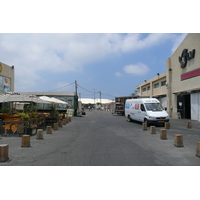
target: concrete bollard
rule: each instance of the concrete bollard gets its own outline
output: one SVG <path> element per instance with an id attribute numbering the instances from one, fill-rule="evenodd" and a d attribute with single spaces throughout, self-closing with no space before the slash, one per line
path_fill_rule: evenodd
<path id="1" fill-rule="evenodd" d="M 52 127 L 50 126 L 46 126 L 46 134 L 52 134 Z"/>
<path id="2" fill-rule="evenodd" d="M 183 143 L 183 136 L 180 134 L 175 134 L 174 137 L 174 146 L 179 147 L 183 147 L 184 146 Z"/>
<path id="3" fill-rule="evenodd" d="M 170 123 L 169 122 L 165 122 L 165 129 L 170 129 Z"/>
<path id="4" fill-rule="evenodd" d="M 160 132 L 160 139 L 165 140 L 167 140 L 167 133 L 166 129 L 161 129 Z"/>
<path id="5" fill-rule="evenodd" d="M 147 130 L 147 123 L 142 123 L 142 130 Z"/>
<path id="6" fill-rule="evenodd" d="M 66 125 L 67 122 L 66 119 L 63 119 L 63 120 L 62 124 L 65 125 Z"/>
<path id="7" fill-rule="evenodd" d="M 193 122 L 190 121 L 186 122 L 186 128 L 192 128 L 192 123 Z"/>
<path id="8" fill-rule="evenodd" d="M 156 127 L 154 126 L 150 126 L 150 133 L 152 134 L 156 134 Z"/>
<path id="9" fill-rule="evenodd" d="M 58 123 L 54 123 L 53 125 L 53 129 L 56 130 L 58 130 Z"/>
<path id="10" fill-rule="evenodd" d="M 59 120 L 58 125 L 58 127 L 62 127 L 62 120 Z"/>
<path id="11" fill-rule="evenodd" d="M 5 161 L 9 160 L 8 153 L 8 149 L 9 145 L 7 144 L 0 144 L 0 162 L 7 162 Z"/>
<path id="12" fill-rule="evenodd" d="M 200 158 L 200 142 L 196 142 L 196 156 Z"/>
<path id="13" fill-rule="evenodd" d="M 22 138 L 22 142 L 21 147 L 30 147 L 30 135 L 23 135 Z"/>
<path id="14" fill-rule="evenodd" d="M 43 129 L 37 129 L 36 138 L 36 139 L 41 140 L 43 139 Z"/>

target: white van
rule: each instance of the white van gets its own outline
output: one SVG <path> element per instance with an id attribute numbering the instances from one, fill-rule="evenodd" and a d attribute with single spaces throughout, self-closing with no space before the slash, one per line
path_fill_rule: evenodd
<path id="1" fill-rule="evenodd" d="M 169 122 L 169 116 L 160 103 L 157 99 L 153 98 L 145 98 L 141 99 L 128 99 L 126 100 L 125 109 L 125 116 L 127 117 L 128 121 L 137 120 L 135 121 L 145 122 L 149 125 L 150 124 L 163 124 L 163 126 L 165 122 Z"/>

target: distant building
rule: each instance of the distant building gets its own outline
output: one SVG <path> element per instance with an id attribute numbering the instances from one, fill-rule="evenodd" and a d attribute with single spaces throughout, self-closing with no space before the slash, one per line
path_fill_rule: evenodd
<path id="1" fill-rule="evenodd" d="M 90 105 L 95 108 L 98 108 L 103 107 L 109 109 L 110 105 L 113 101 L 108 99 L 102 99 L 94 98 L 96 99 L 92 98 L 80 98 L 79 101 L 81 101 L 83 106 L 87 108 L 89 105 Z M 99 104 L 100 102 L 101 106 L 96 104 Z"/>
<path id="2" fill-rule="evenodd" d="M 78 97 L 75 92 L 20 92 L 20 94 L 29 95 L 35 95 L 39 97 L 39 96 L 43 96 L 54 97 L 61 100 L 66 102 L 68 103 L 67 105 L 63 105 L 57 108 L 58 111 L 61 111 L 66 109 L 74 109 L 74 113 L 75 115 L 77 114 L 78 104 Z M 44 108 L 43 106 L 45 105 L 39 104 L 37 106 L 38 111 L 39 110 L 50 110 L 50 105 L 46 104 Z M 62 106 L 66 106 L 66 108 L 64 107 Z"/>

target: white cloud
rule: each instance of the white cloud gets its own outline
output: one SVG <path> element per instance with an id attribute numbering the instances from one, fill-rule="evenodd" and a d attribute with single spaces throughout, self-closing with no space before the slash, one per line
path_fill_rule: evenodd
<path id="1" fill-rule="evenodd" d="M 133 64 L 127 65 L 124 67 L 123 68 L 124 71 L 129 74 L 140 75 L 145 75 L 149 70 L 148 66 L 140 62 L 135 65 Z"/>
<path id="2" fill-rule="evenodd" d="M 121 76 L 123 75 L 119 72 L 116 72 L 115 75 L 116 76 L 120 77 Z"/>
<path id="3" fill-rule="evenodd" d="M 23 34 L 19 33 L 15 34 L 10 34 L 2 33 L 0 36 L 0 61 L 10 65 L 14 65 L 16 70 L 15 71 L 16 88 L 27 90 L 34 87 L 37 81 L 41 82 L 48 77 L 39 74 L 45 74 L 48 72 L 53 72 L 80 71 L 88 64 L 102 60 L 103 60 L 110 56 L 120 56 L 125 52 L 131 52 L 155 46 L 170 39 L 178 42 L 173 36 L 172 34 L 148 34 L 144 36 L 138 33 L 130 34 L 67 34 L 63 33 L 55 34 L 48 33 L 44 34 Z M 129 69 L 126 66 L 126 71 Z M 116 76 L 121 75 L 117 73 Z M 133 72 L 136 73 L 141 73 L 137 72 Z"/>

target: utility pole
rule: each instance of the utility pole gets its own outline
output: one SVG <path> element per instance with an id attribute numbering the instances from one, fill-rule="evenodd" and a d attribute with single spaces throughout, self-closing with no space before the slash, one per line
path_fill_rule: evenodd
<path id="1" fill-rule="evenodd" d="M 101 104 L 101 91 L 99 91 L 100 95 L 100 106 Z"/>
<path id="2" fill-rule="evenodd" d="M 77 85 L 77 81 L 75 79 L 75 87 L 76 97 L 78 95 L 77 90 L 78 86 Z"/>
<path id="3" fill-rule="evenodd" d="M 95 100 L 96 96 L 95 98 L 95 90 L 98 90 L 94 88 L 92 88 L 94 91 L 94 105 L 96 109 L 95 102 L 96 104 Z"/>
<path id="4" fill-rule="evenodd" d="M 77 81 L 75 79 L 75 91 L 76 95 L 75 100 L 76 103 L 75 108 L 76 106 L 75 111 L 75 117 L 77 115 L 78 107 L 78 95 L 77 90 L 78 86 L 77 85 Z"/>

